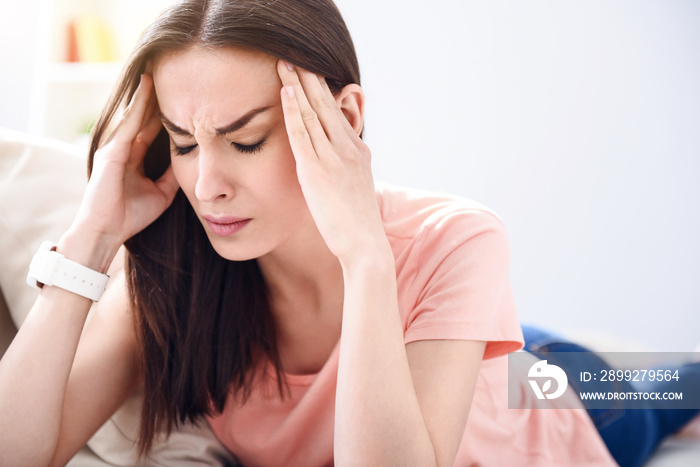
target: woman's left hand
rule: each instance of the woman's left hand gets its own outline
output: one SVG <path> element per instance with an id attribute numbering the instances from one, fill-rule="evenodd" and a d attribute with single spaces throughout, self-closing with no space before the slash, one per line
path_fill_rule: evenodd
<path id="1" fill-rule="evenodd" d="M 385 250 L 388 246 L 377 203 L 370 163 L 370 151 L 346 118 L 331 92 L 324 78 L 310 72 L 278 61 L 278 71 L 283 85 L 281 97 L 287 132 L 295 159 L 298 179 L 312 216 L 330 251 L 344 263 L 357 255 L 372 254 Z M 358 118 L 361 118 L 361 108 L 357 108 Z"/>

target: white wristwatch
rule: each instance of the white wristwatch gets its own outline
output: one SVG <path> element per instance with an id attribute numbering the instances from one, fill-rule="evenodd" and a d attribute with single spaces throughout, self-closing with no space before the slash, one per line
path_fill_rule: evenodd
<path id="1" fill-rule="evenodd" d="M 39 288 L 44 285 L 55 286 L 92 300 L 98 301 L 105 289 L 109 276 L 93 270 L 67 259 L 61 254 L 55 251 L 56 245 L 49 241 L 44 241 L 31 262 L 27 279 L 28 285 Z"/>

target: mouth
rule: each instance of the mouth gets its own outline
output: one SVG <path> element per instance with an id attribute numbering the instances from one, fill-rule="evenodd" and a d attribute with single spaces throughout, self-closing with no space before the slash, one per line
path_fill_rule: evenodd
<path id="1" fill-rule="evenodd" d="M 244 228 L 252 219 L 248 218 L 229 217 L 225 217 L 203 216 L 210 229 L 215 235 L 224 237 L 232 235 Z"/>

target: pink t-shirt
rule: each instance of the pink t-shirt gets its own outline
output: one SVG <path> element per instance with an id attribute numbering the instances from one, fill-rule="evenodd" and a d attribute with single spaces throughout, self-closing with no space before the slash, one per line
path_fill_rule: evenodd
<path id="1" fill-rule="evenodd" d="M 616 465 L 589 417 L 571 390 L 561 401 L 571 409 L 508 409 L 507 353 L 522 349 L 523 341 L 509 282 L 509 245 L 504 225 L 494 213 L 474 201 L 446 195 L 377 184 L 378 201 L 384 225 L 396 262 L 399 310 L 404 326 L 405 342 L 439 339 L 482 340 L 487 344 L 468 421 L 455 466 L 543 465 L 572 465 L 603 466 Z M 224 413 L 208 420 L 214 432 L 245 466 L 333 466 L 334 403 L 338 363 L 337 344 L 329 359 L 317 375 L 286 375 L 291 396 L 280 400 L 270 367 L 268 384 L 261 382 L 243 407 L 230 398 Z M 536 399 L 522 382 L 509 382 L 522 395 L 524 407 L 534 407 Z"/>

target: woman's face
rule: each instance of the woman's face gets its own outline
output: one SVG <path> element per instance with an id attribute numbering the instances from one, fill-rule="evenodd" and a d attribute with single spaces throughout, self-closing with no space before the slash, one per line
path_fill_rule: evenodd
<path id="1" fill-rule="evenodd" d="M 208 49 L 194 47 L 187 50 L 165 54 L 154 62 L 153 76 L 162 120 L 171 138 L 171 159 L 175 177 L 201 222 L 215 250 L 223 257 L 230 260 L 244 260 L 260 257 L 289 242 L 300 226 L 313 223 L 297 179 L 294 157 L 289 144 L 282 112 L 280 93 L 282 85 L 276 70 L 276 59 L 263 53 L 234 49 Z"/>

